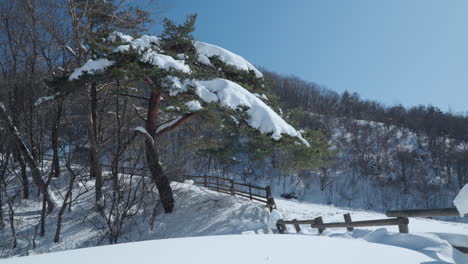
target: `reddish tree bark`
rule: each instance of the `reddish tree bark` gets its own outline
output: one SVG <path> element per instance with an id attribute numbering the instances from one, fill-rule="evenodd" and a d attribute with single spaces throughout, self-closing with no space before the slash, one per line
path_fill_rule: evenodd
<path id="1" fill-rule="evenodd" d="M 153 90 L 151 93 L 151 95 L 148 106 L 148 113 L 146 123 L 146 128 L 147 132 L 151 135 L 152 139 L 148 138 L 145 139 L 145 145 L 147 164 L 151 172 L 152 178 L 158 190 L 159 194 L 165 213 L 169 213 L 172 212 L 174 205 L 174 201 L 172 189 L 171 190 L 170 182 L 162 167 L 160 163 L 160 158 L 158 149 L 156 145 L 156 132 L 159 106 L 160 104 L 160 94 Z"/>

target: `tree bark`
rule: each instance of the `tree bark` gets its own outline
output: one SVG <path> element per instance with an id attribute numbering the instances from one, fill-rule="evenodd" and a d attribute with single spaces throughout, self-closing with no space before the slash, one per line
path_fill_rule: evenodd
<path id="1" fill-rule="evenodd" d="M 97 94 L 96 85 L 92 84 L 90 88 L 90 101 L 87 115 L 86 120 L 88 135 L 90 146 L 90 176 L 95 179 L 95 201 L 99 208 L 99 203 L 102 198 L 102 187 L 103 183 L 102 176 L 102 169 L 101 164 L 99 158 L 99 145 L 97 137 L 97 121 L 96 106 Z"/>
<path id="2" fill-rule="evenodd" d="M 155 144 L 156 140 L 155 132 L 157 127 L 157 123 L 158 113 L 160 101 L 160 94 L 155 91 L 152 91 L 148 106 L 148 114 L 146 122 L 146 128 L 147 132 L 151 135 L 153 140 L 146 138 L 145 141 L 145 145 L 147 164 L 151 172 L 152 178 L 158 190 L 159 194 L 165 213 L 171 213 L 173 209 L 174 205 L 174 201 L 173 194 L 168 177 L 164 172 L 163 168 L 160 163 L 159 157 L 159 152 Z"/>

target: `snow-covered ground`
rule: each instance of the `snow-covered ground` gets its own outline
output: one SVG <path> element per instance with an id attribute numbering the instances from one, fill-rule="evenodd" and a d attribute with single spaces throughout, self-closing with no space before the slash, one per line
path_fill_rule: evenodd
<path id="1" fill-rule="evenodd" d="M 409 228 L 410 234 L 400 234 L 397 226 L 377 227 L 355 228 L 353 232 L 347 232 L 345 228 L 327 229 L 322 233 L 322 236 L 363 240 L 368 242 L 388 245 L 410 249 L 424 254 L 430 257 L 435 261 L 440 261 L 435 263 L 468 263 L 468 258 L 458 251 L 453 249 L 451 245 L 463 247 L 468 247 L 468 224 L 441 221 L 419 218 L 410 218 Z M 310 203 L 280 199 L 276 199 L 278 210 L 283 216 L 285 220 L 299 219 L 297 220 L 312 219 L 321 215 L 325 223 L 330 222 L 344 222 L 343 214 L 350 213 L 354 221 L 379 219 L 383 219 L 387 218 L 384 214 L 380 213 L 348 208 L 342 208 Z M 301 234 L 310 235 L 318 235 L 318 230 L 302 226 Z M 296 233 L 294 226 L 287 226 L 287 233 Z"/>
<path id="2" fill-rule="evenodd" d="M 346 232 L 346 229 L 328 229 L 320 236 L 316 230 L 303 226 L 300 234 L 296 234 L 294 227 L 288 227 L 288 234 L 282 235 L 268 228 L 269 212 L 263 204 L 215 192 L 193 185 L 189 180 L 184 183 L 173 183 L 177 201 L 174 213 L 166 215 L 159 213 L 151 229 L 143 216 L 137 216 L 125 229 L 120 242 L 133 242 L 114 246 L 106 246 L 48 254 L 2 260 L 2 263 L 61 263 L 66 259 L 67 263 L 94 263 L 102 261 L 110 263 L 126 263 L 140 259 L 143 263 L 156 261 L 175 263 L 273 263 L 343 263 L 348 262 L 357 263 L 468 263 L 465 255 L 454 249 L 447 241 L 459 246 L 468 246 L 468 224 L 438 221 L 427 219 L 410 219 L 410 234 L 400 234 L 396 227 L 372 228 L 357 228 L 352 232 Z M 58 243 L 52 243 L 53 228 L 55 224 L 53 216 L 49 218 L 46 237 L 36 239 L 36 249 L 29 248 L 26 254 L 32 255 L 107 244 L 101 233 L 97 232 L 94 226 L 98 216 L 93 213 L 92 207 L 93 197 L 91 193 L 84 196 L 71 212 L 65 215 L 62 233 L 62 240 Z M 383 214 L 276 198 L 279 213 L 285 220 L 298 219 L 312 219 L 321 215 L 325 222 L 342 221 L 343 214 L 350 212 L 353 220 L 365 220 L 386 218 Z M 20 213 L 24 216 L 23 222 L 36 209 L 32 205 Z M 18 234 L 25 236 L 29 226 L 24 224 Z M 19 245 L 24 247 L 26 241 L 20 239 Z M 133 241 L 151 240 L 157 240 L 137 243 Z M 203 238 L 184 238 L 203 236 Z"/>
<path id="3" fill-rule="evenodd" d="M 221 263 L 246 264 L 250 263 L 255 264 L 266 263 L 271 264 L 300 263 L 325 263 L 329 264 L 348 263 L 371 264 L 384 264 L 445 263 L 447 262 L 434 262 L 432 258 L 418 252 L 402 248 L 367 243 L 366 241 L 324 237 L 285 235 L 233 235 L 231 236 L 210 236 L 204 237 L 157 240 L 91 248 L 27 257 L 10 259 L 1 263 L 8 264 L 48 264 L 65 263 L 69 264 L 96 263 L 111 263 L 115 264 L 140 263 L 193 263 L 216 264 Z"/>

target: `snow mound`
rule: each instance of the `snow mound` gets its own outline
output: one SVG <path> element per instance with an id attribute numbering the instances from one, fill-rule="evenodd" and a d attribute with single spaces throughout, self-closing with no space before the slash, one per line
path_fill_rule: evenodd
<path id="1" fill-rule="evenodd" d="M 69 80 L 74 80 L 79 79 L 82 75 L 86 73 L 89 74 L 94 74 L 103 71 L 107 68 L 113 65 L 115 63 L 112 61 L 107 60 L 109 59 L 101 58 L 103 59 L 93 60 L 91 59 L 86 62 L 83 66 L 75 69 L 73 73 L 69 76 Z"/>
<path id="2" fill-rule="evenodd" d="M 432 259 L 433 262 L 427 263 L 453 263 L 460 264 L 468 263 L 468 257 L 452 247 L 451 244 L 463 247 L 467 245 L 468 229 L 467 224 L 445 222 L 428 219 L 416 218 L 411 218 L 409 228 L 411 233 L 407 234 L 400 234 L 397 226 L 389 226 L 384 228 L 378 227 L 369 227 L 355 228 L 352 232 L 348 232 L 345 228 L 327 228 L 322 234 L 322 236 L 338 238 L 356 239 L 369 242 L 408 249 L 423 254 Z M 321 215 L 325 223 L 334 222 L 343 222 L 343 214 L 350 213 L 353 221 L 359 221 L 386 218 L 385 214 L 360 210 L 355 210 L 348 208 L 342 208 L 312 203 L 287 200 L 279 198 L 274 198 L 278 208 L 285 220 L 298 219 L 313 219 Z M 309 235 L 318 235 L 317 230 L 305 225 L 301 225 L 301 233 Z M 286 233 L 297 233 L 293 225 L 286 225 Z M 432 233 L 438 231 L 448 232 L 446 233 Z"/>
<path id="3" fill-rule="evenodd" d="M 246 60 L 242 57 L 225 49 L 218 46 L 199 41 L 196 41 L 194 45 L 197 51 L 198 57 L 199 55 L 198 61 L 204 64 L 212 64 L 207 59 L 214 56 L 218 56 L 221 61 L 227 64 L 235 67 L 240 70 L 249 71 L 254 71 L 257 78 L 262 78 L 263 74 L 251 64 Z"/>
<path id="4" fill-rule="evenodd" d="M 277 221 L 283 219 L 283 216 L 278 210 L 274 209 L 270 214 L 268 220 L 268 228 L 272 229 L 276 229 L 276 225 Z"/>
<path id="5" fill-rule="evenodd" d="M 282 138 L 282 135 L 287 135 L 298 138 L 303 143 L 309 147 L 309 144 L 294 127 L 290 125 L 261 100 L 241 86 L 231 81 L 224 79 L 212 79 L 214 80 L 202 81 L 192 81 L 191 84 L 195 86 L 198 94 L 202 100 L 208 103 L 217 99 L 222 106 L 233 109 L 237 109 L 241 106 L 246 106 L 250 108 L 247 111 L 250 117 L 247 121 L 250 126 L 265 134 L 272 133 L 272 138 L 278 140 Z"/>
<path id="6" fill-rule="evenodd" d="M 446 241 L 441 239 L 435 235 L 429 234 L 409 234 L 391 233 L 385 228 L 380 228 L 369 233 L 361 237 L 357 234 L 356 238 L 360 238 L 370 242 L 405 248 L 420 252 L 435 260 L 437 260 L 443 263 L 456 263 L 456 254 L 452 246 Z"/>
<path id="7" fill-rule="evenodd" d="M 192 238 L 170 239 L 131 243 L 91 248 L 4 260 L 3 264 L 13 264 L 17 263 L 26 264 L 57 264 L 66 263 L 70 264 L 93 263 L 108 263 L 119 264 L 136 262 L 141 263 L 203 263 L 208 264 L 229 263 L 236 264 L 240 263 L 249 264 L 267 263 L 272 264 L 297 263 L 322 263 L 335 264 L 348 263 L 371 264 L 385 264 L 444 263 L 434 261 L 421 253 L 401 248 L 369 243 L 363 241 L 322 237 L 287 235 L 232 235 L 230 236 L 215 236 Z"/>
<path id="8" fill-rule="evenodd" d="M 466 214 L 468 214 L 468 184 L 466 184 L 459 192 L 455 199 L 454 200 L 454 204 L 456 207 L 461 217 L 462 217 Z"/>

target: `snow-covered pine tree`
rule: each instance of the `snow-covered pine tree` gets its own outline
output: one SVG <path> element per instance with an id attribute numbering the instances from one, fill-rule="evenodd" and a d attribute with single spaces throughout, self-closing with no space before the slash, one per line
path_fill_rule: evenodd
<path id="1" fill-rule="evenodd" d="M 309 142 L 293 127 L 289 124 L 260 98 L 252 94 L 263 89 L 263 74 L 242 57 L 220 47 L 199 41 L 195 41 L 191 35 L 194 29 L 196 15 L 190 15 L 184 24 L 178 26 L 168 19 L 164 19 L 165 29 L 161 37 L 145 35 L 136 38 L 119 32 L 115 32 L 92 39 L 89 44 L 92 59 L 88 60 L 83 66 L 74 70 L 65 80 L 65 85 L 80 84 L 84 82 L 105 83 L 125 83 L 138 88 L 134 93 L 147 96 L 147 112 L 143 126 L 134 129 L 145 137 L 145 145 L 146 161 L 158 190 L 165 212 L 169 213 L 173 210 L 174 200 L 169 180 L 160 162 L 158 143 L 162 135 L 174 130 L 189 120 L 199 116 L 214 114 L 218 115 L 223 131 L 247 140 L 258 140 L 274 144 L 283 144 L 306 150 L 301 152 L 304 159 L 310 157 L 306 153 L 312 153 Z"/>

